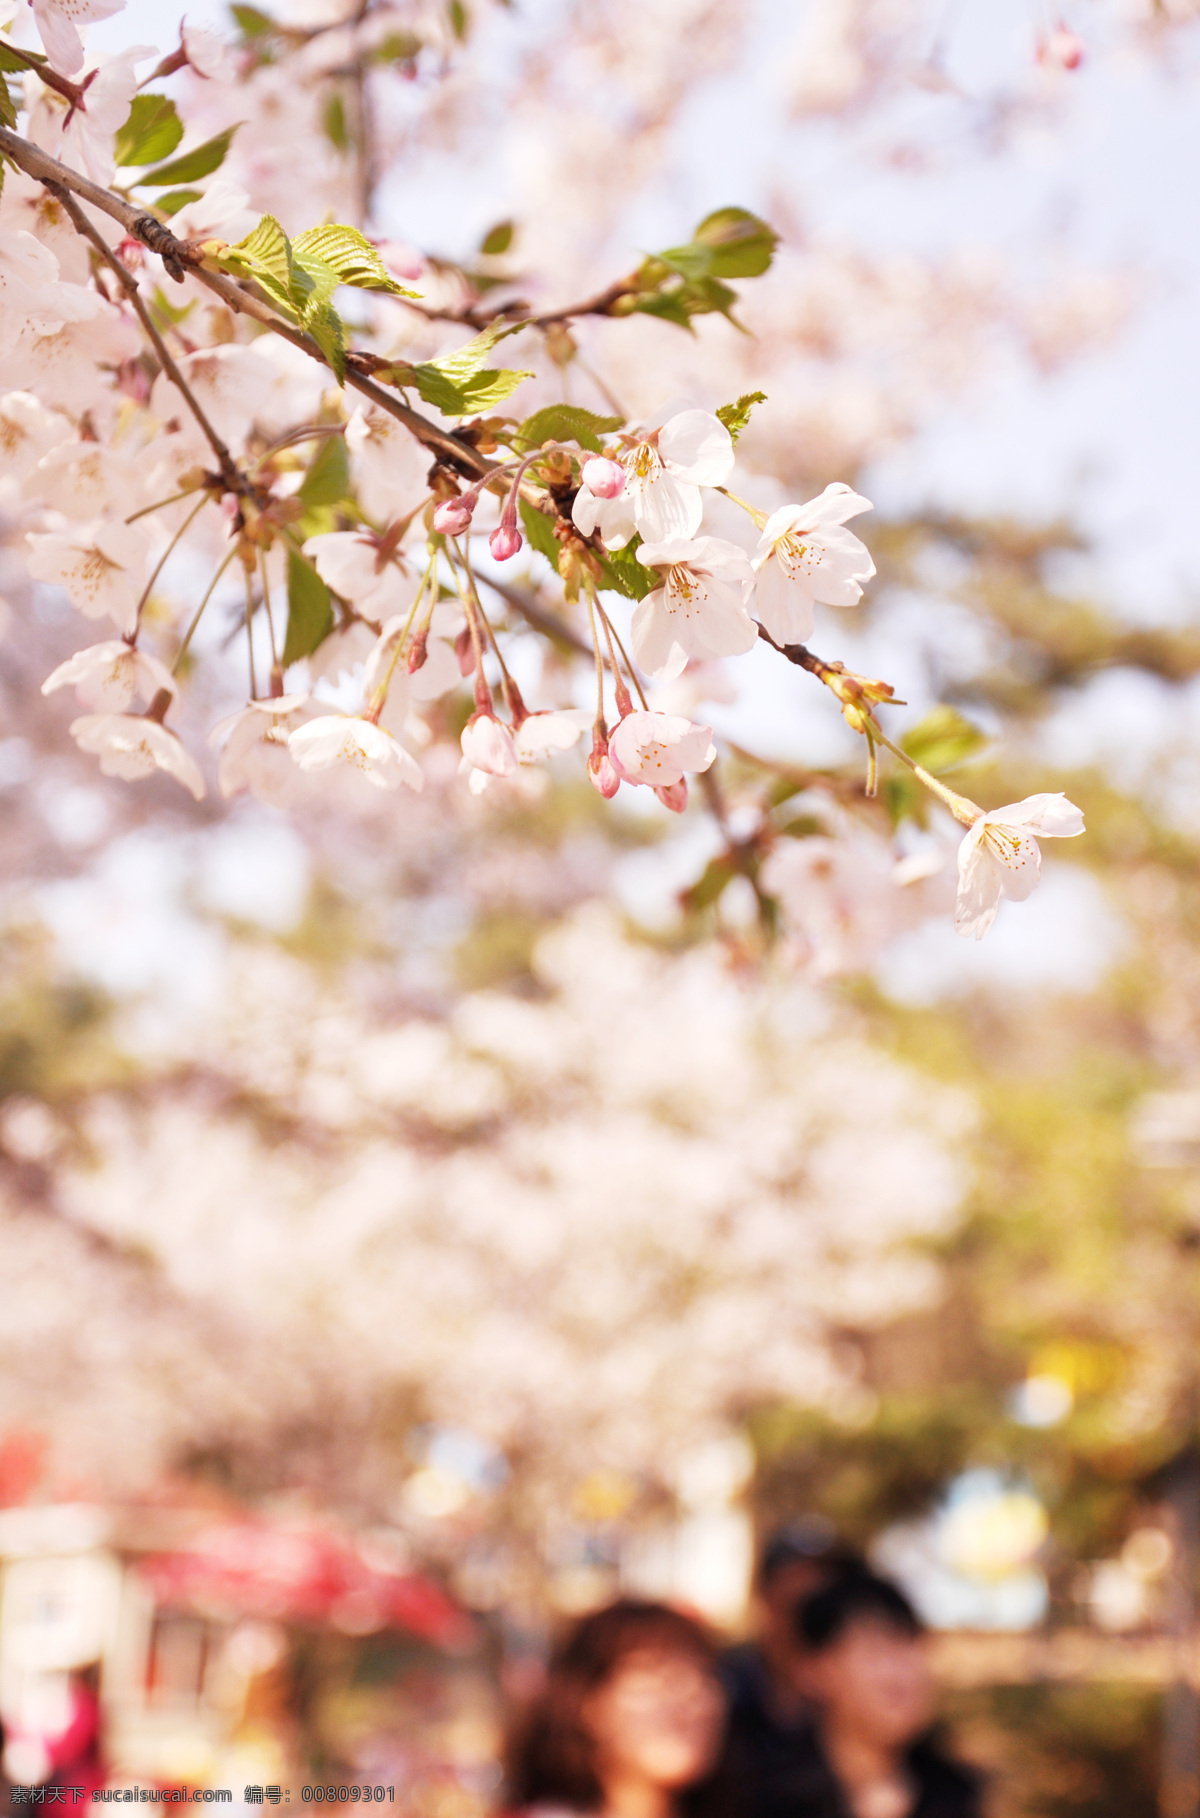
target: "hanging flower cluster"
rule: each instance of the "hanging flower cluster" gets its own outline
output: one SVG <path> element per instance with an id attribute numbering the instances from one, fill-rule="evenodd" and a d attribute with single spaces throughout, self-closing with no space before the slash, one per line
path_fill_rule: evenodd
<path id="1" fill-rule="evenodd" d="M 500 345 L 513 335 L 540 336 L 554 358 L 577 317 L 654 315 L 686 327 L 701 313 L 733 314 L 737 282 L 769 268 L 777 236 L 750 212 L 726 207 L 707 217 L 686 245 L 657 254 L 589 301 L 539 317 L 517 301 L 447 310 L 400 281 L 405 265 L 357 227 L 328 222 L 291 235 L 221 172 L 234 129 L 179 151 L 188 131 L 175 100 L 151 85 L 187 65 L 201 84 L 256 80 L 290 54 L 303 59 L 328 26 L 288 29 L 247 8 L 240 48 L 186 27 L 177 49 L 138 76 L 155 55 L 138 47 L 89 63 L 79 28 L 119 10 L 119 0 L 33 0 L 40 52 L 3 35 L 0 82 L 0 155 L 8 169 L 0 214 L 0 432 L 4 504 L 23 517 L 30 577 L 60 589 L 105 635 L 53 671 L 43 691 L 73 688 L 80 710 L 70 733 L 107 774 L 133 779 L 161 770 L 201 799 L 206 776 L 176 729 L 183 691 L 202 656 L 227 689 L 234 631 L 247 669 L 244 700 L 213 728 L 218 790 L 292 807 L 337 778 L 380 791 L 421 790 L 430 742 L 457 733 L 469 792 L 511 783 L 588 735 L 586 774 L 603 797 L 643 787 L 675 814 L 688 808 L 690 777 L 705 775 L 708 804 L 721 817 L 713 728 L 648 696 L 702 666 L 768 645 L 830 690 L 868 752 L 866 795 L 875 794 L 877 750 L 888 751 L 963 824 L 957 927 L 979 937 L 1002 896 L 1027 897 L 1041 863 L 1033 835 L 1081 833 L 1079 810 L 1048 795 L 989 813 L 944 785 L 883 730 L 892 688 L 811 653 L 816 607 L 855 607 L 876 570 L 866 544 L 848 527 L 871 503 L 842 482 L 766 515 L 732 493 L 737 439 L 764 394 L 753 392 L 715 411 L 681 405 L 644 424 L 561 402 L 523 416 L 505 407 L 533 373 L 499 364 Z M 592 703 L 527 704 L 509 658 L 517 627 L 592 665 Z M 424 362 L 397 354 L 396 313 L 474 331 Z M 557 616 L 544 613 L 505 569 L 526 545 L 548 561 L 563 585 Z M 761 900 L 779 830 L 765 817 L 736 851 Z M 361 9 L 338 57 L 377 62 L 384 6 Z M 706 530 L 715 496 L 748 515 L 744 544 Z M 21 31 L 27 10 L 0 0 L 0 24 Z M 340 300 L 356 294 L 352 330 Z"/>

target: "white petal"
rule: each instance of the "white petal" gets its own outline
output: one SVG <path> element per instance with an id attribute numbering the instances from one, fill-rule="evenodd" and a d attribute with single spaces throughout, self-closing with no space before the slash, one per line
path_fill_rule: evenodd
<path id="1" fill-rule="evenodd" d="M 672 617 L 665 604 L 665 589 L 659 587 L 645 597 L 634 609 L 631 626 L 631 641 L 634 658 L 641 670 L 659 680 L 668 681 L 680 676 L 688 661 L 688 651 L 676 638 L 672 623 Z"/>
<path id="2" fill-rule="evenodd" d="M 733 442 L 728 430 L 715 415 L 694 408 L 672 417 L 659 432 L 658 447 L 660 457 L 670 470 L 681 478 L 699 485 L 723 485 L 732 471 L 735 459 Z"/>
<path id="3" fill-rule="evenodd" d="M 698 485 L 679 479 L 655 463 L 644 477 L 631 475 L 626 492 L 610 503 L 619 504 L 628 498 L 636 527 L 642 538 L 653 543 L 675 537 L 690 538 L 698 531 L 703 515 L 703 505 Z"/>
<path id="4" fill-rule="evenodd" d="M 1030 835 L 1012 827 L 999 825 L 985 818 L 980 847 L 1000 869 L 1001 887 L 1004 895 L 1014 900 L 1023 901 L 1032 893 L 1040 878 L 1041 856 L 1036 842 Z"/>
<path id="5" fill-rule="evenodd" d="M 1026 827 L 1038 836 L 1061 837 L 1075 837 L 1085 832 L 1082 811 L 1067 799 L 1064 793 L 1039 793 L 1020 802 L 988 812 L 985 818 L 989 823 L 1003 826 Z"/>
<path id="6" fill-rule="evenodd" d="M 799 507 L 794 528 L 811 528 L 841 526 L 850 518 L 873 508 L 872 503 L 843 483 L 837 482 L 827 486 L 822 494 Z"/>
<path id="7" fill-rule="evenodd" d="M 813 597 L 789 578 L 773 555 L 767 555 L 758 569 L 753 609 L 759 621 L 776 642 L 782 644 L 805 644 L 814 631 Z"/>
<path id="8" fill-rule="evenodd" d="M 977 824 L 966 835 L 959 849 L 959 879 L 954 924 L 957 933 L 980 940 L 994 922 L 1001 894 L 1001 878 L 999 870 L 981 847 Z"/>

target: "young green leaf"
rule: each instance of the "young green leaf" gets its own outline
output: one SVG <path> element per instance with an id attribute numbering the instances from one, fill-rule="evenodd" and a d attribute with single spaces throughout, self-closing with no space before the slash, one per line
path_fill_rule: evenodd
<path id="1" fill-rule="evenodd" d="M 542 408 L 522 423 L 514 439 L 527 450 L 538 448 L 547 441 L 576 441 L 582 448 L 598 454 L 602 448 L 598 436 L 617 430 L 624 420 L 617 416 L 603 417 L 579 407 L 566 404 L 554 404 Z"/>
<path id="2" fill-rule="evenodd" d="M 129 116 L 116 133 L 113 143 L 118 166 L 146 166 L 168 156 L 179 143 L 183 135 L 183 124 L 178 115 L 174 101 L 165 95 L 140 93 L 133 98 Z"/>
<path id="3" fill-rule="evenodd" d="M 482 256 L 492 257 L 503 255 L 510 249 L 516 228 L 510 219 L 496 224 L 483 236 L 479 249 Z"/>
<path id="4" fill-rule="evenodd" d="M 604 571 L 599 585 L 602 590 L 615 591 L 635 601 L 642 599 L 658 584 L 658 577 L 655 571 L 640 563 L 635 556 L 641 540 L 636 535 L 623 549 L 608 552 L 603 562 Z"/>
<path id="5" fill-rule="evenodd" d="M 153 170 L 146 172 L 136 180 L 141 186 L 156 187 L 193 183 L 218 169 L 227 155 L 233 135 L 239 129 L 236 124 L 190 151 Z"/>
<path id="6" fill-rule="evenodd" d="M 350 475 L 348 458 L 343 436 L 331 435 L 322 439 L 297 496 L 306 510 L 338 504 L 347 498 L 350 492 Z"/>
<path id="7" fill-rule="evenodd" d="M 722 279 L 752 278 L 764 273 L 770 268 L 779 236 L 767 223 L 744 209 L 731 207 L 716 211 L 705 218 L 694 232 L 693 241 L 711 250 L 707 275 Z"/>
<path id="8" fill-rule="evenodd" d="M 985 734 L 967 720 L 953 707 L 943 704 L 934 708 L 919 723 L 902 736 L 899 742 L 910 757 L 929 771 L 936 773 L 951 769 L 976 753 L 987 742 Z"/>
<path id="9" fill-rule="evenodd" d="M 306 230 L 293 241 L 296 257 L 313 256 L 335 271 L 339 282 L 351 286 L 410 297 L 418 294 L 404 287 L 387 271 L 376 249 L 358 229 L 348 225 L 328 224 Z"/>
<path id="10" fill-rule="evenodd" d="M 333 628 L 334 618 L 330 592 L 313 568 L 294 551 L 289 551 L 287 564 L 288 618 L 286 638 L 282 661 L 285 667 L 314 651 Z"/>
<path id="11" fill-rule="evenodd" d="M 448 416 L 477 414 L 504 401 L 532 373 L 510 369 L 486 368 L 484 363 L 491 349 L 506 331 L 502 326 L 494 324 L 453 352 L 435 361 L 418 364 L 411 369 L 411 380 L 424 401 Z"/>
<path id="12" fill-rule="evenodd" d="M 743 394 L 733 403 L 719 407 L 715 413 L 729 432 L 731 439 L 736 442 L 740 433 L 746 427 L 755 405 L 767 401 L 766 394 L 759 390 L 748 394 Z"/>
<path id="13" fill-rule="evenodd" d="M 562 546 L 554 535 L 553 520 L 524 498 L 519 498 L 518 503 L 520 515 L 527 540 L 531 548 L 544 557 L 556 571 L 559 556 Z"/>
<path id="14" fill-rule="evenodd" d="M 17 119 L 16 111 L 5 78 L 0 74 L 0 124 L 11 129 L 15 128 Z M 0 168 L 0 179 L 2 179 L 2 168 Z"/>
<path id="15" fill-rule="evenodd" d="M 294 264 L 289 240 L 274 216 L 264 215 L 252 230 L 240 241 L 222 252 L 216 262 L 235 275 L 252 279 L 290 316 L 298 315 L 298 310 L 293 295 Z"/>
<path id="16" fill-rule="evenodd" d="M 153 206 L 159 212 L 171 217 L 185 206 L 199 199 L 203 192 L 192 188 L 182 188 L 169 191 L 155 198 Z"/>
<path id="17" fill-rule="evenodd" d="M 243 4 L 233 4 L 230 9 L 244 39 L 250 40 L 270 35 L 278 29 L 276 21 L 255 7 Z"/>

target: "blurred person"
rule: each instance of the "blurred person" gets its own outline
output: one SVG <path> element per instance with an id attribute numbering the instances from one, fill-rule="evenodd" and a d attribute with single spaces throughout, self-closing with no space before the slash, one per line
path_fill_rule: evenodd
<path id="1" fill-rule="evenodd" d="M 982 1787 L 975 1771 L 951 1759 L 940 1747 L 933 1728 L 935 1692 L 921 1621 L 905 1595 L 889 1581 L 864 1572 L 843 1577 L 803 1602 L 795 1617 L 805 1660 L 804 1681 L 816 1714 L 792 1783 L 791 1818 L 980 1818 Z"/>
<path id="2" fill-rule="evenodd" d="M 831 1522 L 814 1515 L 801 1518 L 774 1532 L 764 1546 L 756 1579 L 757 1633 L 754 1640 L 726 1651 L 720 1667 L 730 1704 L 727 1751 L 729 1770 L 739 1787 L 747 1818 L 788 1818 L 792 1802 L 792 1781 L 815 1715 L 804 1681 L 804 1653 L 797 1629 L 797 1611 L 804 1600 L 846 1574 L 865 1570 L 862 1557 L 841 1543 Z"/>
<path id="3" fill-rule="evenodd" d="M 725 1729 L 726 1703 L 718 1675 L 715 1651 L 701 1624 L 664 1604 L 623 1598 L 578 1622 L 552 1656 L 543 1690 L 514 1732 L 508 1752 L 509 1807 L 524 1814 L 597 1814 L 604 1818 L 726 1818 L 733 1808 L 723 1781 L 715 1772 Z"/>

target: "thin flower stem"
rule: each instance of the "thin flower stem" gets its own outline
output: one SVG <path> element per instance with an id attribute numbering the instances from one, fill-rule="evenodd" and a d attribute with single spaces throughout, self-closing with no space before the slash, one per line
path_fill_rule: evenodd
<path id="1" fill-rule="evenodd" d="M 490 687 L 487 682 L 483 664 L 483 646 L 479 628 L 477 607 L 462 586 L 455 562 L 448 557 L 450 572 L 467 617 L 475 660 L 475 696 L 477 708 L 480 712 L 491 712 L 493 704 Z M 457 541 L 447 538 L 447 551 L 452 544 L 462 560 L 464 555 Z"/>
<path id="2" fill-rule="evenodd" d="M 136 615 L 139 622 L 141 614 L 150 596 L 152 590 L 167 562 L 203 507 L 208 501 L 207 493 L 201 498 L 169 541 L 166 548 L 153 570 L 138 602 Z"/>
<path id="3" fill-rule="evenodd" d="M 883 732 L 874 716 L 864 712 L 864 716 L 870 729 L 868 736 L 882 744 L 904 763 L 932 793 L 942 800 L 959 822 L 967 826 L 973 825 L 984 812 L 976 803 L 943 785 Z"/>
<path id="4" fill-rule="evenodd" d="M 272 663 L 272 674 L 279 668 L 279 661 L 271 605 L 267 571 L 267 552 L 263 549 L 260 553 L 260 580 L 268 626 Z"/>
<path id="5" fill-rule="evenodd" d="M 154 348 L 164 370 L 180 393 L 216 457 L 223 477 L 234 491 L 245 491 L 245 483 L 228 448 L 211 423 L 192 391 L 160 334 L 143 300 L 136 280 L 106 243 L 63 184 L 47 182 L 46 187 L 56 194 L 78 232 L 89 240 L 99 255 L 115 274 Z"/>
<path id="6" fill-rule="evenodd" d="M 760 531 L 764 528 L 767 522 L 767 514 L 736 495 L 723 486 L 719 486 L 715 489 L 749 514 Z"/>
<path id="7" fill-rule="evenodd" d="M 250 697 L 251 701 L 258 699 L 255 669 L 252 630 L 253 606 L 251 569 L 246 568 L 244 572 L 245 586 L 245 627 L 247 639 L 249 669 Z"/>
<path id="8" fill-rule="evenodd" d="M 124 519 L 125 524 L 129 525 L 146 516 L 193 495 L 199 488 L 189 487 L 169 497 L 142 508 Z"/>
<path id="9" fill-rule="evenodd" d="M 628 655 L 621 639 L 602 604 L 597 596 L 597 608 L 604 622 L 607 634 L 615 643 L 644 710 L 648 710 L 648 702 L 636 669 Z"/>
<path id="10" fill-rule="evenodd" d="M 526 714 L 520 692 L 509 671 L 495 633 L 480 599 L 471 566 L 469 538 L 464 538 L 463 558 L 469 588 L 477 606 L 500 669 L 504 694 L 514 726 L 518 726 Z"/>
<path id="11" fill-rule="evenodd" d="M 405 645 L 428 581 L 431 570 L 427 569 L 422 577 L 407 620 L 400 633 L 387 670 L 381 682 L 372 694 L 365 717 L 376 724 L 386 702 L 394 674 Z"/>
<path id="12" fill-rule="evenodd" d="M 587 607 L 595 657 L 597 685 L 597 709 L 595 727 L 603 737 L 606 733 L 604 706 L 604 667 L 597 632 L 592 590 L 588 588 L 587 593 Z"/>
<path id="13" fill-rule="evenodd" d="M 187 651 L 194 633 L 213 593 L 224 573 L 238 552 L 235 545 L 227 554 L 219 566 L 192 619 L 172 665 L 172 674 L 176 673 Z"/>

